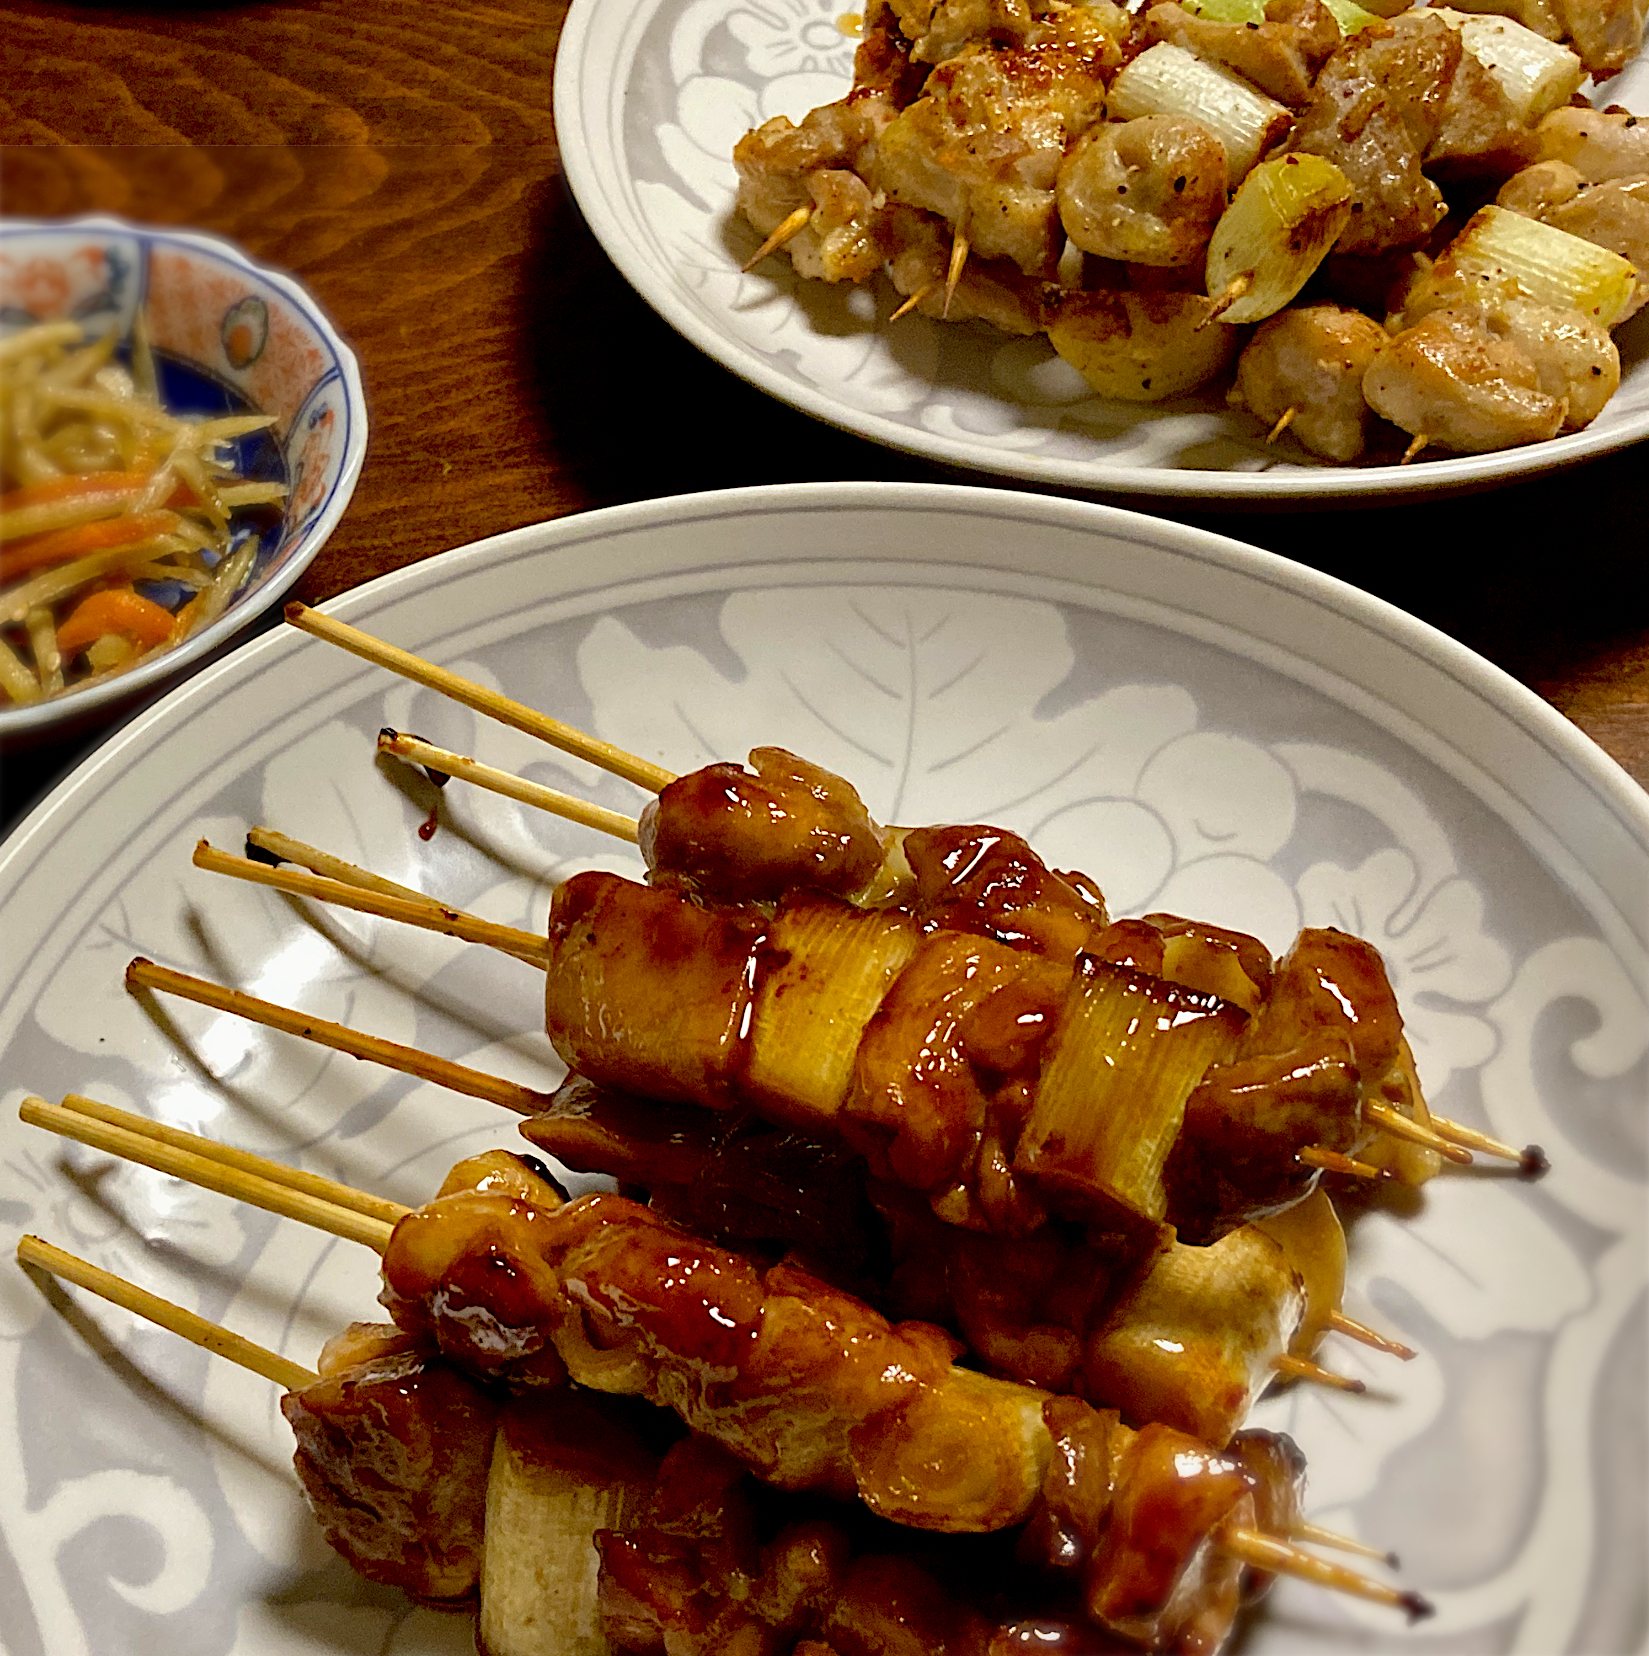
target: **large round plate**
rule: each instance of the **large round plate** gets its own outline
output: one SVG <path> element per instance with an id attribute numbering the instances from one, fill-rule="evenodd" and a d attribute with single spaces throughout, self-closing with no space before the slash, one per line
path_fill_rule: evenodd
<path id="1" fill-rule="evenodd" d="M 594 233 L 623 275 L 662 317 L 709 356 L 766 392 L 817 418 L 895 448 L 963 467 L 1084 491 L 1265 501 L 1354 499 L 1479 488 L 1536 474 L 1631 444 L 1649 435 L 1649 316 L 1622 328 L 1623 387 L 1588 430 L 1545 443 L 1488 455 L 1429 458 L 1410 465 L 1333 466 L 1316 460 L 1289 438 L 1269 447 L 1256 423 L 1211 394 L 1140 406 L 1096 397 L 1043 338 L 1017 340 L 979 323 L 950 326 L 914 314 L 889 325 L 898 297 L 884 279 L 862 289 L 800 280 L 786 258 L 770 258 L 748 275 L 740 274 L 759 239 L 731 210 L 737 184 L 730 153 L 742 133 L 778 114 L 798 121 L 811 107 L 840 98 L 850 83 L 854 43 L 842 26 L 852 11 L 843 0 L 638 0 L 625 6 L 574 0 L 560 42 L 553 89 L 557 133 L 567 177 Z M 1597 99 L 1649 112 L 1649 69 L 1640 59 Z"/>
<path id="2" fill-rule="evenodd" d="M 840 484 L 664 500 L 517 531 L 401 571 L 334 604 L 344 617 L 678 770 L 777 740 L 852 776 L 883 820 L 995 820 L 1028 833 L 1057 864 L 1091 869 L 1120 911 L 1175 908 L 1251 928 L 1280 949 L 1301 923 L 1342 923 L 1374 939 L 1390 963 L 1428 1090 L 1447 1113 L 1550 1150 L 1554 1171 L 1537 1185 L 1494 1171 L 1438 1179 L 1406 1220 L 1377 1211 L 1356 1224 L 1350 1311 L 1421 1348 L 1408 1365 L 1336 1341 L 1334 1364 L 1369 1379 L 1371 1395 L 1293 1394 L 1263 1406 L 1311 1457 L 1314 1515 L 1402 1551 L 1405 1577 L 1436 1598 L 1439 1618 L 1411 1636 L 1391 1612 L 1299 1587 L 1275 1595 L 1244 1650 L 1270 1653 L 1381 1648 L 1625 1652 L 1643 1641 L 1646 943 L 1649 801 L 1546 704 L 1431 630 L 1338 583 L 1256 550 L 1109 508 L 991 491 Z M 514 1136 L 495 1110 L 187 1005 L 129 998 L 121 971 L 136 953 L 541 1085 L 554 1076 L 534 972 L 511 959 L 195 873 L 188 860 L 198 837 L 237 849 L 246 826 L 263 822 L 498 920 L 541 927 L 551 882 L 581 866 L 636 866 L 619 844 L 453 784 L 432 840 L 418 837 L 432 794 L 374 762 L 373 734 L 386 723 L 631 810 L 634 790 L 314 641 L 281 630 L 202 673 L 112 740 L 19 829 L 0 857 L 0 1045 L 5 1053 L 0 1201 L 7 1239 L 35 1231 L 307 1363 L 341 1322 L 372 1311 L 375 1262 L 365 1251 L 60 1143 L 14 1121 L 22 1094 L 81 1090 L 417 1202 L 458 1155 Z M 273 1387 L 79 1295 L 55 1298 L 12 1270 L 1 1272 L 0 1643 L 12 1654 L 467 1652 L 469 1627 L 358 1583 L 305 1518 Z"/>

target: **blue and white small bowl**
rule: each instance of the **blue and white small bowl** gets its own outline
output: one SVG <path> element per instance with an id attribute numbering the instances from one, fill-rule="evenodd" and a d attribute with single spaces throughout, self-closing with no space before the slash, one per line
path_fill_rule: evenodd
<path id="1" fill-rule="evenodd" d="M 366 404 L 356 359 L 310 294 L 293 278 L 255 264 L 241 249 L 215 236 L 132 224 L 102 216 L 63 220 L 0 220 L 0 337 L 39 322 L 79 320 L 93 336 L 112 329 L 126 342 L 141 311 L 160 372 L 162 399 L 178 413 L 264 412 L 277 416 L 271 431 L 243 440 L 238 458 L 245 476 L 283 481 L 289 490 L 279 521 L 261 521 L 255 571 L 221 617 L 171 650 L 142 659 L 128 671 L 49 700 L 0 710 L 0 743 L 70 722 L 188 672 L 290 589 L 335 528 L 354 492 L 367 444 Z"/>

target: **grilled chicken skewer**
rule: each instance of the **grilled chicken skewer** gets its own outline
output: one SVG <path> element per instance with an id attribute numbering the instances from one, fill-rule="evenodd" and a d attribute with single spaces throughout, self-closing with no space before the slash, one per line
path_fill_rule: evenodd
<path id="1" fill-rule="evenodd" d="M 1156 1649 L 1168 1614 L 1179 1624 L 1188 1615 L 1186 1576 L 1193 1563 L 1206 1572 L 1207 1549 L 1240 1559 L 1255 1556 L 1265 1568 L 1286 1567 L 1399 1606 L 1412 1616 L 1427 1612 L 1423 1601 L 1318 1560 L 1242 1523 L 1255 1517 L 1254 1498 L 1266 1484 L 1255 1467 L 1273 1469 L 1264 1502 L 1274 1520 L 1285 1509 L 1297 1521 L 1298 1456 L 1285 1441 L 1259 1437 L 1280 1447 L 1245 1469 L 1244 1457 L 1212 1457 L 1199 1447 L 1196 1471 L 1189 1442 L 1165 1427 L 1136 1434 L 1079 1403 L 1048 1401 L 1044 1429 L 1057 1454 L 1038 1508 L 1043 1529 L 1086 1525 L 1093 1552 L 1082 1584 L 1089 1616 Z M 455 1202 L 507 1202 L 522 1211 L 532 1204 L 502 1192 L 519 1188 L 537 1196 L 542 1182 L 518 1158 L 494 1156 L 459 1165 L 442 1189 L 452 1193 L 398 1221 L 397 1230 Z M 1217 1605 L 1203 1604 L 1202 1615 L 1216 1614 L 1227 1627 L 1236 1605 L 1235 1575 L 1222 1576 Z M 29 1114 L 41 1124 L 77 1128 L 76 1112 L 37 1104 Z M 255 1198 L 277 1212 L 289 1189 L 278 1182 Z M 240 1156 L 234 1174 L 251 1189 L 259 1180 Z M 1164 1571 L 1164 1548 L 1177 1540 L 1184 1553 Z M 494 1379 L 507 1367 L 493 1351 L 487 1364 Z M 1106 1512 L 1098 1531 L 1093 1530 L 1095 1502 L 1103 1500 Z M 408 1351 L 402 1335 L 387 1338 L 397 1357 Z M 397 1239 L 392 1237 L 386 1253 L 386 1276 L 392 1272 Z M 1154 1594 L 1142 1594 L 1142 1574 L 1153 1577 Z M 1175 1523 L 1163 1524 L 1169 1507 L 1182 1513 Z M 547 1382 L 551 1374 L 540 1365 L 534 1378 Z M 1106 1483 L 1108 1495 L 1091 1483 L 1096 1474 Z M 610 1364 L 604 1375 L 610 1390 L 616 1377 Z M 792 1328 L 787 1339 L 793 1349 L 800 1330 Z M 162 1160 L 174 1150 L 167 1146 L 155 1153 Z M 298 1427 L 298 1412 L 286 1410 Z"/>

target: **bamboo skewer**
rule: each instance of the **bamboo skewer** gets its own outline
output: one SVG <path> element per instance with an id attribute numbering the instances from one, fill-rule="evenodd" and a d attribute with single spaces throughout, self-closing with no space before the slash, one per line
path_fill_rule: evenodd
<path id="1" fill-rule="evenodd" d="M 319 1181 L 338 1194 L 338 1201 L 317 1199 L 293 1184 L 298 1171 L 248 1152 L 233 1151 L 204 1138 L 72 1094 L 73 1105 L 53 1106 L 34 1096 L 23 1100 L 21 1119 L 279 1214 L 384 1251 L 392 1224 L 367 1218 L 359 1209 L 377 1205 L 400 1216 L 412 1210 L 328 1181 Z M 25 1236 L 18 1246 L 19 1261 L 81 1286 L 293 1391 L 314 1382 L 316 1373 L 34 1237 Z M 1288 1574 L 1406 1611 L 1411 1621 L 1431 1613 L 1431 1607 L 1420 1595 L 1388 1586 L 1306 1552 L 1277 1537 L 1229 1525 L 1212 1536 L 1213 1543 L 1259 1570 Z M 1393 1562 L 1392 1556 L 1303 1521 L 1294 1526 L 1292 1536 Z M 361 1224 L 355 1235 L 338 1227 L 337 1216 L 346 1214 Z M 133 1129 L 109 1125 L 109 1117 L 133 1122 Z"/>
<path id="2" fill-rule="evenodd" d="M 1386 1585 L 1259 1532 L 1228 1527 L 1215 1533 L 1216 1544 L 1257 1570 L 1286 1574 L 1404 1611 L 1411 1623 L 1434 1614 L 1434 1607 L 1420 1594 Z"/>
<path id="3" fill-rule="evenodd" d="M 377 751 L 470 783 L 487 790 L 632 843 L 638 842 L 639 831 L 637 819 L 525 779 L 432 744 L 417 737 L 387 728 L 378 733 Z"/>
<path id="4" fill-rule="evenodd" d="M 796 208 L 771 232 L 754 254 L 741 268 L 741 274 L 748 273 L 767 256 L 783 247 L 807 226 L 811 218 L 813 209 L 804 205 Z"/>
<path id="5" fill-rule="evenodd" d="M 1367 1391 L 1366 1383 L 1361 1380 L 1338 1374 L 1304 1358 L 1285 1354 L 1272 1359 L 1272 1368 L 1283 1378 L 1317 1384 L 1352 1394 L 1361 1394 Z"/>
<path id="6" fill-rule="evenodd" d="M 204 840 L 198 843 L 192 859 L 196 867 L 376 916 L 492 947 L 542 967 L 548 960 L 548 942 L 535 934 L 463 913 L 428 898 L 412 900 L 390 896 L 345 882 L 265 864 L 219 851 Z"/>
<path id="7" fill-rule="evenodd" d="M 970 251 L 969 239 L 960 227 L 955 231 L 948 263 L 943 304 L 941 313 L 942 319 L 948 319 L 951 303 L 960 280 Z"/>
<path id="8" fill-rule="evenodd" d="M 1459 1165 L 1472 1165 L 1471 1151 L 1444 1138 L 1437 1132 L 1409 1118 L 1390 1105 L 1366 1100 L 1363 1109 L 1365 1119 L 1392 1135 L 1418 1144 Z"/>
<path id="9" fill-rule="evenodd" d="M 1349 1157 L 1321 1146 L 1307 1146 L 1298 1152 L 1296 1159 L 1308 1165 L 1339 1174 L 1370 1179 L 1385 1179 L 1392 1176 L 1389 1171 Z"/>
<path id="10" fill-rule="evenodd" d="M 276 863 L 290 863 L 323 877 L 388 896 L 441 907 L 436 898 L 405 886 L 269 828 L 260 826 L 248 830 L 246 837 L 249 858 L 255 861 L 273 857 Z"/>
<path id="11" fill-rule="evenodd" d="M 1449 1142 L 1466 1149 L 1516 1162 L 1521 1172 L 1530 1177 L 1538 1177 L 1550 1170 L 1550 1164 L 1540 1145 L 1530 1144 L 1519 1150 L 1509 1144 L 1449 1119 L 1432 1115 L 1431 1120 L 1432 1129 Z"/>
<path id="12" fill-rule="evenodd" d="M 1343 1551 L 1378 1561 L 1393 1569 L 1400 1568 L 1400 1559 L 1396 1552 L 1364 1543 L 1301 1519 L 1290 1529 L 1290 1538 L 1295 1541 L 1302 1541 Z"/>
<path id="13" fill-rule="evenodd" d="M 890 323 L 898 320 L 915 309 L 921 302 L 938 284 L 930 282 L 921 285 L 907 297 L 903 301 L 890 315 L 888 319 Z"/>
<path id="14" fill-rule="evenodd" d="M 356 1189 L 326 1177 L 223 1144 L 199 1134 L 145 1117 L 73 1092 L 62 1099 L 61 1108 L 176 1148 L 204 1155 L 223 1164 L 392 1225 L 407 1211 L 403 1205 Z"/>
<path id="15" fill-rule="evenodd" d="M 1265 441 L 1268 445 L 1275 443 L 1288 428 L 1295 418 L 1298 412 L 1298 405 L 1289 405 L 1278 418 L 1266 436 Z"/>
<path id="16" fill-rule="evenodd" d="M 1350 1318 L 1337 1310 L 1330 1314 L 1329 1325 L 1330 1330 L 1377 1350 L 1405 1361 L 1413 1360 L 1418 1354 L 1414 1349 Z"/>
<path id="17" fill-rule="evenodd" d="M 18 1107 L 21 1120 L 108 1153 L 286 1217 L 290 1217 L 382 1253 L 394 1224 L 234 1165 L 207 1153 L 208 1141 L 194 1142 L 198 1135 L 186 1135 L 190 1146 L 169 1143 L 31 1096 Z"/>
<path id="18" fill-rule="evenodd" d="M 231 1331 L 34 1236 L 23 1235 L 16 1250 L 19 1263 L 74 1284 L 161 1327 L 218 1356 L 226 1358 L 290 1391 L 302 1389 L 319 1379 L 314 1372 Z"/>
<path id="19" fill-rule="evenodd" d="M 419 683 L 484 714 L 656 793 L 676 778 L 673 773 L 489 689 L 297 602 L 285 606 L 285 620 L 298 628 Z"/>
<path id="20" fill-rule="evenodd" d="M 378 1037 L 161 966 L 140 957 L 131 962 L 125 975 L 128 986 L 174 995 L 390 1068 L 525 1115 L 539 1114 L 548 1107 L 553 1096 L 420 1050 Z"/>

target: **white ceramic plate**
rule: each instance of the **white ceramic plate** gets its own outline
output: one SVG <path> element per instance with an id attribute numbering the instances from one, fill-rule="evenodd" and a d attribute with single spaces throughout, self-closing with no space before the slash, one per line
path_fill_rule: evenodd
<path id="1" fill-rule="evenodd" d="M 1427 458 L 1410 465 L 1331 466 L 1287 439 L 1269 448 L 1256 421 L 1227 410 L 1217 394 L 1139 406 L 1097 397 L 1043 338 L 1018 340 L 978 323 L 945 325 L 914 314 L 891 326 L 885 321 L 900 300 L 884 279 L 862 288 L 800 280 L 785 258 L 770 258 L 748 276 L 739 273 L 760 240 L 732 211 L 736 184 L 731 152 L 742 133 L 781 113 L 795 120 L 847 91 L 855 45 L 840 22 L 863 9 L 844 0 L 573 0 L 560 42 L 553 88 L 557 134 L 568 179 L 593 232 L 626 279 L 671 325 L 720 364 L 801 411 L 875 441 L 946 463 L 1083 491 L 1266 501 L 1349 499 L 1478 488 L 1529 476 L 1623 447 L 1649 435 L 1649 315 L 1622 328 L 1623 386 L 1591 428 L 1558 440 L 1488 455 Z M 1639 59 L 1597 98 L 1649 112 L 1649 67 Z"/>
<path id="2" fill-rule="evenodd" d="M 1306 1448 L 1316 1517 L 1403 1551 L 1404 1578 L 1436 1599 L 1439 1617 L 1411 1635 L 1391 1612 L 1300 1587 L 1273 1597 L 1245 1652 L 1638 1650 L 1644 1634 L 1645 932 L 1649 917 L 1649 799 L 1556 713 L 1479 659 L 1378 601 L 1266 553 L 1114 509 L 993 491 L 837 484 L 664 500 L 520 530 L 401 571 L 339 600 L 336 613 L 676 769 L 779 740 L 854 778 L 882 820 L 994 820 L 1028 832 L 1056 864 L 1090 869 L 1120 911 L 1175 908 L 1251 928 L 1281 949 L 1301 922 L 1351 925 L 1386 952 L 1433 1101 L 1450 1114 L 1551 1152 L 1553 1173 L 1534 1186 L 1497 1173 L 1441 1177 L 1407 1223 L 1375 1214 L 1356 1225 L 1351 1311 L 1421 1348 L 1406 1365 L 1337 1341 L 1335 1364 L 1370 1380 L 1371 1396 L 1297 1395 L 1264 1405 Z M 112 740 L 20 828 L 0 853 L 0 1141 L 4 1238 L 40 1233 L 307 1363 L 341 1322 L 372 1310 L 375 1262 L 367 1252 L 56 1142 L 12 1119 L 22 1093 L 82 1090 L 418 1202 L 459 1154 L 513 1138 L 498 1112 L 175 1001 L 154 1010 L 123 992 L 122 968 L 137 953 L 526 1080 L 552 1078 L 535 973 L 510 959 L 195 873 L 188 856 L 199 836 L 235 849 L 246 826 L 264 822 L 499 920 L 541 927 L 551 882 L 580 866 L 636 866 L 619 845 L 453 784 L 432 841 L 417 836 L 430 800 L 373 762 L 373 733 L 387 723 L 632 810 L 634 791 L 319 643 L 281 630 L 206 670 Z M 467 1652 L 469 1627 L 358 1583 L 327 1550 L 301 1508 L 273 1388 L 79 1295 L 57 1304 L 9 1268 L 0 1292 L 0 1645 L 12 1656 Z"/>

